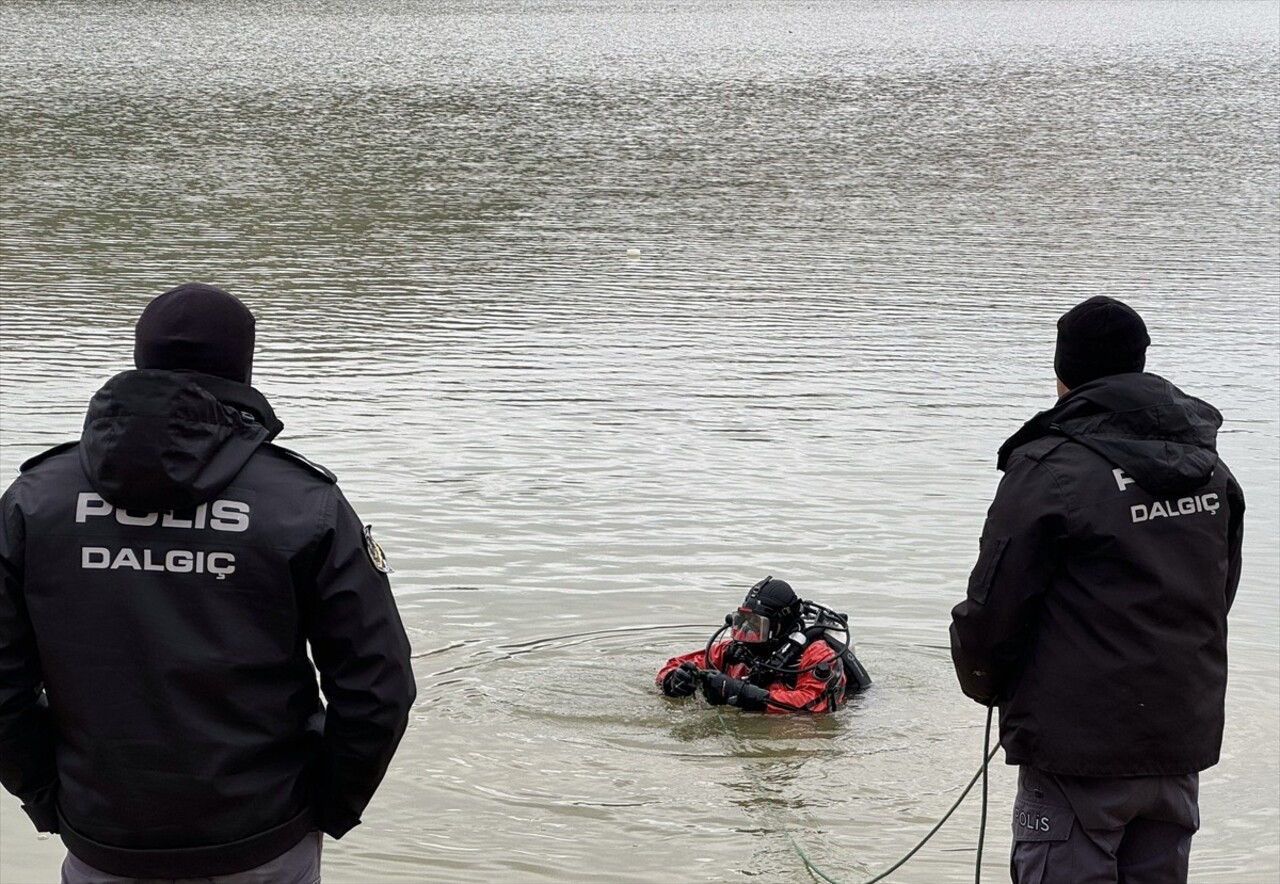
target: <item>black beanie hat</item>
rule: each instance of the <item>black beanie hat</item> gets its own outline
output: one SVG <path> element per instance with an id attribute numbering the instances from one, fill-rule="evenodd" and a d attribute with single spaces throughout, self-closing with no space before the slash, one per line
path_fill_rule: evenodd
<path id="1" fill-rule="evenodd" d="M 1057 321 L 1058 335 L 1054 366 L 1057 377 L 1069 389 L 1107 375 L 1144 371 L 1145 353 L 1150 341 L 1145 324 L 1137 312 L 1122 302 L 1106 296 L 1095 296 L 1072 308 Z"/>
<path id="2" fill-rule="evenodd" d="M 255 337 L 255 321 L 253 315 L 241 301 L 221 289 L 201 283 L 186 283 L 162 294 L 148 304 L 136 324 L 134 357 L 136 368 L 144 369 L 192 370 L 218 376 L 246 384 L 250 383 Z"/>

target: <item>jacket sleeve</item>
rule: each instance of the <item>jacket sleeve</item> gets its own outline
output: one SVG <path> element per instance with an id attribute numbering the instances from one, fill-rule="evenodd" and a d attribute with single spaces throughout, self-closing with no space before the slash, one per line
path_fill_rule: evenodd
<path id="1" fill-rule="evenodd" d="M 979 555 L 968 582 L 966 599 L 953 608 L 950 632 L 951 654 L 960 686 L 966 695 L 983 705 L 995 705 L 1014 685 L 1038 613 L 1040 600 L 1053 578 L 1067 530 L 1066 506 L 1062 494 L 1050 470 L 1034 459 L 1015 456 L 1010 462 L 988 513 L 981 537 Z"/>
<path id="2" fill-rule="evenodd" d="M 318 547 L 311 600 L 303 606 L 305 627 L 326 702 L 318 791 L 314 802 L 319 829 L 337 839 L 360 822 L 360 816 L 379 785 L 404 732 L 416 691 L 410 660 L 410 647 L 385 573 L 374 565 L 361 522 L 339 489 L 332 485 L 325 528 Z"/>
<path id="3" fill-rule="evenodd" d="M 679 667 L 682 663 L 691 661 L 701 668 L 705 666 L 705 649 L 699 649 L 669 659 L 659 670 L 656 676 L 656 683 L 660 688 L 667 674 Z M 710 648 L 712 664 L 717 668 L 723 668 L 723 657 L 727 642 L 718 642 Z"/>
<path id="4" fill-rule="evenodd" d="M 1233 605 L 1241 576 L 1243 537 L 1243 526 L 1245 507 L 1243 491 L 1233 475 L 1228 474 L 1227 495 L 1229 510 L 1228 537 L 1228 567 L 1225 591 L 1227 611 Z"/>
<path id="5" fill-rule="evenodd" d="M 33 629 L 27 611 L 23 594 L 25 538 L 23 520 L 11 488 L 0 500 L 0 636 L 0 783 L 23 802 L 23 806 L 38 831 L 57 832 L 56 798 L 58 782 L 50 717 L 42 684 L 43 676 Z"/>

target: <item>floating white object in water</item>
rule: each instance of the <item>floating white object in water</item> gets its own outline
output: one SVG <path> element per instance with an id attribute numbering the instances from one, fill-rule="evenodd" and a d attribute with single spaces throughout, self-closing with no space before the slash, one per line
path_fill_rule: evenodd
<path id="1" fill-rule="evenodd" d="M 640 254 L 640 250 L 637 248 L 628 248 L 626 251 L 626 257 L 638 257 Z"/>

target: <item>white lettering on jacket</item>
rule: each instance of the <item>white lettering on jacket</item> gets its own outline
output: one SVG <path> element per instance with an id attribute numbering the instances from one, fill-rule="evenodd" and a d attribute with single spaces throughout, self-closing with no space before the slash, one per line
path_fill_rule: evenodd
<path id="1" fill-rule="evenodd" d="M 75 521 L 79 523 L 86 523 L 90 518 L 113 516 L 119 524 L 128 526 L 188 529 L 203 529 L 207 527 L 217 531 L 237 533 L 248 531 L 251 509 L 248 503 L 234 500 L 220 499 L 197 506 L 188 518 L 180 518 L 173 509 L 165 512 L 135 513 L 115 507 L 96 493 L 86 492 L 78 494 Z"/>
<path id="2" fill-rule="evenodd" d="M 82 569 L 97 570 L 117 570 L 122 569 L 154 572 L 212 574 L 220 581 L 236 571 L 235 556 L 229 552 L 218 551 L 212 552 L 180 550 L 171 550 L 161 553 L 148 548 L 136 549 L 125 547 L 115 552 L 105 547 L 82 547 Z"/>
<path id="3" fill-rule="evenodd" d="M 1135 480 L 1127 476 L 1122 469 L 1117 468 L 1112 470 L 1113 475 L 1120 491 L 1126 491 L 1128 485 L 1135 483 Z"/>
<path id="4" fill-rule="evenodd" d="M 1150 504 L 1137 504 L 1130 507 L 1132 523 L 1144 522 L 1159 518 L 1177 517 L 1207 512 L 1212 515 L 1217 513 L 1221 506 L 1219 496 L 1215 491 L 1201 495 L 1184 497 L 1177 500 L 1157 501 Z"/>

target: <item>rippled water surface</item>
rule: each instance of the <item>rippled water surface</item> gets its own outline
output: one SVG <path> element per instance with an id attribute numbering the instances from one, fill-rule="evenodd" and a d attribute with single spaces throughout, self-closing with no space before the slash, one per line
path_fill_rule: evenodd
<path id="1" fill-rule="evenodd" d="M 1194 881 L 1274 882 L 1280 874 L 1280 612 L 1277 608 L 1280 360 L 1279 5 L 1273 2 L 589 2 L 8 2 L 0 6 L 0 476 L 46 446 L 76 436 L 86 401 L 105 378 L 130 365 L 132 324 L 147 299 L 182 280 L 203 279 L 236 291 L 260 317 L 255 379 L 287 425 L 281 441 L 331 468 L 387 550 L 416 657 L 420 701 L 395 764 L 357 831 L 325 847 L 326 882 L 809 882 L 802 857 L 839 882 L 864 881 L 904 855 L 954 801 L 981 761 L 982 711 L 958 694 L 945 646 L 949 609 L 962 595 L 1004 437 L 1053 399 L 1053 321 L 1067 307 L 1096 292 L 1123 297 L 1145 314 L 1154 340 L 1147 365 L 1226 413 L 1221 449 L 1249 494 L 1245 572 L 1232 624 L 1232 671 L 1223 762 L 1202 776 L 1203 827 L 1193 846 Z M 850 615 L 875 687 L 839 715 L 821 720 L 746 717 L 659 698 L 651 675 L 668 655 L 699 646 L 748 586 L 769 572 Z M 973 798 L 893 881 L 972 881 L 979 806 Z M 59 843 L 36 840 L 14 800 L 0 795 L 0 881 L 56 880 Z M 994 771 L 984 880 L 1005 881 L 1012 771 Z"/>

